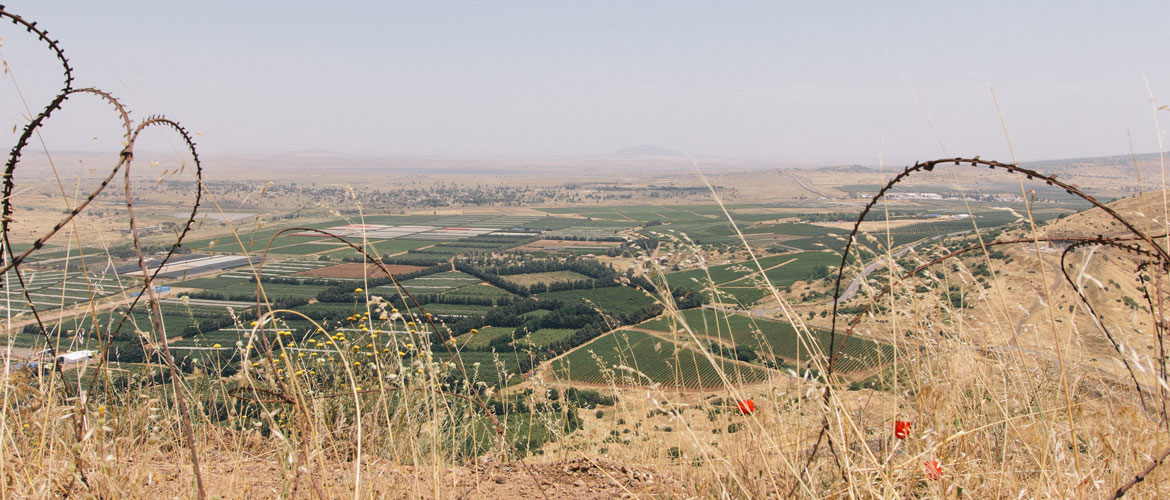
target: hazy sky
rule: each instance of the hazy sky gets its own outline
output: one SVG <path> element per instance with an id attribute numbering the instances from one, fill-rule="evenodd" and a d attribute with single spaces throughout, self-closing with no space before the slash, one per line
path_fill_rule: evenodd
<path id="1" fill-rule="evenodd" d="M 372 155 L 453 155 L 483 157 L 598 154 L 645 143 L 700 155 L 826 164 L 848 162 L 875 164 L 882 153 L 891 164 L 940 156 L 939 137 L 950 153 L 1008 159 L 1005 138 L 987 85 L 995 87 L 1020 160 L 1128 153 L 1127 129 L 1140 153 L 1158 150 L 1146 79 L 1163 104 L 1170 100 L 1170 2 L 970 2 L 901 2 L 477 1 L 473 2 L 37 1 L 7 1 L 8 9 L 34 20 L 60 40 L 76 70 L 78 86 L 100 86 L 122 97 L 138 116 L 163 112 L 198 131 L 204 153 L 264 153 L 316 149 Z M 6 22 L 0 26 L 4 52 L 32 107 L 42 107 L 58 68 L 49 55 Z M 50 148 L 87 149 L 93 133 L 77 124 L 103 108 L 80 104 L 50 136 Z M 4 81 L 5 115 L 13 120 L 12 84 Z M 1170 128 L 1170 112 L 1160 112 L 1163 127 Z"/>

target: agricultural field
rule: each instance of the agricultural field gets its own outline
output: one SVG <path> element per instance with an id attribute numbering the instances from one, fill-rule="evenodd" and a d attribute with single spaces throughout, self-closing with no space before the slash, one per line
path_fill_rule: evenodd
<path id="1" fill-rule="evenodd" d="M 421 266 L 397 265 L 387 265 L 381 266 L 371 263 L 353 262 L 355 263 L 345 263 L 303 271 L 296 274 L 298 276 L 329 278 L 358 279 L 371 278 L 382 278 L 387 277 L 386 271 L 395 275 L 417 271 L 425 268 Z"/>
<path id="2" fill-rule="evenodd" d="M 443 293 L 444 297 L 472 296 L 479 297 L 500 298 L 513 296 L 511 293 L 487 283 L 478 283 L 476 284 L 461 287 L 450 290 Z"/>
<path id="3" fill-rule="evenodd" d="M 421 295 L 440 294 L 452 291 L 463 287 L 475 285 L 481 282 L 479 278 L 457 271 L 449 271 L 411 279 L 401 283 L 411 294 Z M 391 293 L 395 291 L 393 285 L 386 285 L 375 288 L 375 290 L 389 289 Z"/>
<path id="4" fill-rule="evenodd" d="M 667 275 L 668 283 L 673 287 L 695 289 L 707 289 L 714 283 L 718 290 L 734 298 L 733 302 L 749 306 L 765 296 L 768 292 L 760 278 L 759 267 L 765 268 L 764 274 L 774 287 L 781 289 L 798 281 L 809 279 L 818 269 L 834 267 L 840 264 L 839 254 L 813 251 L 776 255 L 759 259 L 759 266 L 751 261 L 714 266 L 705 270 L 699 269 L 674 273 Z M 730 302 L 725 297 L 719 301 Z"/>
<path id="5" fill-rule="evenodd" d="M 543 349 L 548 347 L 555 342 L 567 339 L 574 334 L 575 330 L 571 329 L 562 329 L 542 328 L 530 333 L 525 337 L 516 341 L 517 344 L 529 346 L 539 349 Z"/>
<path id="6" fill-rule="evenodd" d="M 324 245 L 339 245 L 340 243 L 320 235 L 311 239 L 301 237 L 291 236 L 288 232 L 275 236 L 284 228 L 280 227 L 271 227 L 263 229 L 252 229 L 242 228 L 237 231 L 239 239 L 232 235 L 227 235 L 211 238 L 184 241 L 184 247 L 193 249 L 199 253 L 260 254 L 270 242 L 269 253 L 281 254 L 284 248 L 290 248 L 307 243 L 320 242 Z M 321 224 L 308 224 L 303 227 L 323 228 L 328 227 L 329 223 Z M 311 253 L 302 248 L 297 248 L 289 251 L 295 254 Z"/>
<path id="7" fill-rule="evenodd" d="M 584 302 L 590 304 L 608 314 L 629 314 L 635 312 L 644 307 L 654 303 L 654 299 L 641 290 L 636 288 L 620 286 L 602 288 L 558 291 L 539 294 L 539 297 L 561 300 L 568 304 L 572 304 Z"/>
<path id="8" fill-rule="evenodd" d="M 719 374 L 720 369 L 732 383 L 747 383 L 763 381 L 769 377 L 765 369 L 733 362 L 722 358 L 715 359 L 718 368 L 699 352 L 642 332 L 627 330 L 619 330 L 594 340 L 551 364 L 550 371 L 554 379 L 575 383 L 595 385 L 619 385 L 642 386 L 654 383 L 669 387 L 680 387 L 692 389 L 721 387 L 724 383 Z"/>
<path id="9" fill-rule="evenodd" d="M 521 317 L 526 318 L 539 318 L 547 315 L 551 313 L 551 311 L 547 309 L 537 309 L 523 314 L 522 313 Z"/>
<path id="10" fill-rule="evenodd" d="M 511 245 L 527 239 L 525 234 L 549 225 L 560 228 L 560 224 L 548 224 L 547 217 L 503 215 L 474 215 L 458 216 L 437 215 L 433 216 L 367 216 L 359 220 L 335 220 L 295 226 L 312 228 L 318 231 L 290 231 L 273 238 L 283 227 L 239 230 L 239 241 L 232 235 L 189 241 L 184 246 L 202 252 L 229 253 L 261 253 L 271 240 L 269 254 L 290 255 L 327 254 L 342 257 L 358 254 L 342 242 L 319 231 L 339 237 L 358 245 L 365 244 L 372 255 L 391 255 L 447 242 L 474 240 L 484 235 L 519 236 Z M 507 241 L 500 241 L 500 246 L 507 246 Z"/>
<path id="11" fill-rule="evenodd" d="M 520 370 L 520 358 L 527 358 L 527 354 L 516 352 L 492 352 L 462 351 L 456 354 L 439 349 L 434 352 L 434 359 L 440 362 L 449 361 L 457 355 L 473 381 L 482 381 L 488 385 L 501 387 L 514 384 L 524 380 Z M 461 374 L 453 376 L 461 378 Z"/>
<path id="12" fill-rule="evenodd" d="M 682 312 L 683 321 L 695 334 L 728 346 L 745 346 L 755 351 L 761 358 L 780 357 L 790 364 L 810 359 L 811 355 L 807 346 L 799 341 L 795 329 L 788 323 L 753 318 L 740 314 L 731 314 L 710 309 L 693 309 Z M 841 373 L 869 369 L 891 361 L 894 353 L 892 346 L 856 336 L 846 339 L 835 368 Z M 663 317 L 640 324 L 638 328 L 664 332 L 683 341 L 689 340 L 690 336 L 676 317 Z M 828 332 L 813 331 L 818 353 L 827 353 L 830 342 Z"/>
<path id="13" fill-rule="evenodd" d="M 586 217 L 603 221 L 653 221 L 718 219 L 723 217 L 722 211 L 716 204 L 705 205 L 643 205 L 590 207 L 543 208 L 542 211 L 554 214 L 575 214 L 581 217 Z M 727 205 L 734 212 L 740 209 L 750 209 L 758 205 Z"/>
<path id="14" fill-rule="evenodd" d="M 201 289 L 206 292 L 218 293 L 228 297 L 236 298 L 244 296 L 255 297 L 257 293 L 256 283 L 227 278 L 223 279 L 219 278 L 213 278 L 205 280 L 192 280 L 192 282 L 184 282 L 177 286 L 188 288 Z M 266 283 L 260 283 L 263 291 L 263 296 L 269 299 L 312 297 L 329 287 L 325 285 Z"/>
<path id="15" fill-rule="evenodd" d="M 738 238 L 719 207 L 712 205 L 549 208 L 547 216 L 487 214 L 479 215 L 371 215 L 358 220 L 335 219 L 306 225 L 366 245 L 371 254 L 386 255 L 393 274 L 410 273 L 435 263 L 473 259 L 541 259 L 545 256 L 574 259 L 572 255 L 640 251 L 625 241 L 631 235 L 667 242 L 680 239 L 704 245 L 737 245 Z M 314 281 L 310 283 L 261 282 L 267 298 L 309 300 L 330 289 L 329 285 L 383 277 L 379 268 L 351 261 L 360 254 L 332 238 L 303 230 L 276 237 L 261 273 L 266 278 Z M 426 298 L 424 309 L 449 324 L 483 317 L 496 306 L 523 299 L 523 288 L 516 295 L 499 287 L 508 284 L 526 287 L 595 280 L 580 272 L 565 269 L 499 276 L 498 287 L 470 274 L 452 270 L 413 278 L 401 283 L 413 295 Z M 751 241 L 776 242 L 777 248 L 836 249 L 845 233 L 832 214 L 816 215 L 813 222 L 801 221 L 809 207 L 798 204 L 728 205 L 732 218 Z M 252 268 L 244 266 L 210 277 L 168 281 L 172 286 L 219 295 L 228 301 L 219 303 L 191 301 L 198 314 L 178 309 L 173 301 L 164 305 L 168 332 L 179 332 L 197 323 L 202 314 L 225 315 L 228 306 L 239 312 L 251 306 L 257 289 Z M 748 308 L 766 295 L 753 262 L 739 262 L 667 274 L 671 287 L 701 290 L 710 280 L 718 285 L 719 302 Z M 539 299 L 556 299 L 569 306 L 589 304 L 608 315 L 609 323 L 638 321 L 655 299 L 630 285 L 536 293 Z M 834 252 L 797 251 L 760 258 L 767 278 L 780 288 L 838 265 Z M 788 343 L 792 330 L 782 323 L 762 321 L 748 326 L 746 317 L 731 316 L 735 337 L 727 341 L 757 349 L 769 348 L 784 360 L 799 355 Z M 280 228 L 274 226 L 240 231 L 243 248 L 231 237 L 190 241 L 184 246 L 216 253 L 258 252 Z M 344 300 L 309 304 L 294 308 L 313 318 L 337 323 L 340 318 L 365 310 L 356 297 Z M 940 218 L 929 222 L 903 221 L 895 227 L 896 241 L 956 230 L 965 220 Z M 206 349 L 215 344 L 234 345 L 241 332 L 228 328 L 201 332 L 178 341 L 179 348 Z M 571 338 L 576 329 L 540 327 L 516 343 L 538 351 Z M 484 348 L 495 333 L 510 334 L 513 328 L 495 328 L 483 327 L 476 339 L 461 337 L 467 348 Z M 1003 224 L 1011 219 L 1005 211 L 986 216 L 981 212 L 977 221 L 982 225 Z M 287 326 L 303 335 L 311 328 L 310 323 L 288 317 Z M 371 288 L 372 293 L 397 300 L 392 284 Z M 86 300 L 73 289 L 78 275 L 64 289 L 71 302 Z M 536 320 L 552 312 L 547 308 L 519 314 L 526 320 Z M 644 328 L 666 332 L 670 330 L 659 320 L 643 324 Z M 700 378 L 711 374 L 693 365 L 688 373 Z M 147 316 L 136 312 L 133 319 L 148 330 Z M 60 288 L 45 287 L 35 293 L 60 293 Z M 21 336 L 21 343 L 36 344 L 36 336 Z M 857 339 L 850 342 L 863 349 L 868 341 Z M 55 250 L 40 257 L 54 257 L 66 250 Z M 92 280 L 105 287 L 109 279 Z"/>
<path id="16" fill-rule="evenodd" d="M 205 332 L 193 337 L 185 338 L 170 345 L 177 347 L 194 347 L 211 349 L 216 344 L 220 344 L 223 349 L 236 349 L 237 340 L 246 344 L 251 335 L 250 329 L 244 328 L 226 328 L 207 332 Z"/>
<path id="17" fill-rule="evenodd" d="M 427 248 L 434 246 L 437 242 L 425 240 L 399 240 L 368 240 L 363 247 L 371 257 L 384 257 Z M 360 253 L 346 245 L 324 254 L 333 259 L 354 258 L 361 257 Z"/>
<path id="18" fill-rule="evenodd" d="M 526 450 L 537 450 L 546 443 L 557 440 L 558 436 L 568 434 L 575 430 L 574 420 L 562 414 L 550 415 L 546 413 L 538 415 L 528 412 L 514 412 L 498 418 L 505 429 L 505 437 L 513 447 L 522 452 Z M 476 417 L 473 423 L 473 429 L 463 446 L 468 456 L 478 456 L 491 450 L 499 440 L 496 429 L 492 421 L 486 417 Z"/>
<path id="19" fill-rule="evenodd" d="M 333 265 L 329 262 L 315 259 L 288 259 L 268 261 L 256 267 L 260 270 L 261 277 L 297 277 L 305 272 Z M 256 277 L 251 268 L 243 268 L 218 275 L 218 279 L 235 279 L 248 280 Z"/>
<path id="20" fill-rule="evenodd" d="M 40 311 L 55 309 L 109 296 L 124 293 L 128 296 L 139 291 L 142 280 L 117 276 L 114 272 L 91 273 L 87 274 L 79 271 L 53 270 L 34 270 L 24 269 L 21 274 L 26 288 L 21 288 L 15 272 L 10 271 L 0 277 L 0 283 L 5 283 L 3 300 L 0 300 L 0 311 L 9 311 L 13 314 L 26 313 L 30 311 L 23 290 L 27 291 L 33 305 Z"/>
<path id="21" fill-rule="evenodd" d="M 425 311 L 434 315 L 451 318 L 457 318 L 478 316 L 482 316 L 492 309 L 493 306 L 466 304 L 452 304 L 436 302 L 432 302 L 422 306 Z"/>
<path id="22" fill-rule="evenodd" d="M 462 255 L 478 253 L 487 253 L 506 250 L 521 244 L 531 241 L 536 233 L 529 234 L 519 233 L 490 233 L 485 235 L 475 236 L 455 241 L 440 243 L 431 247 L 427 247 L 419 250 L 431 253 L 453 255 Z"/>
<path id="23" fill-rule="evenodd" d="M 724 285 L 702 291 L 701 295 L 705 302 L 722 304 L 744 310 L 750 309 L 752 305 L 767 297 L 770 297 L 770 292 L 764 285 Z"/>
<path id="24" fill-rule="evenodd" d="M 532 241 L 516 248 L 516 250 L 528 252 L 564 252 L 582 254 L 605 254 L 607 251 L 620 245 L 620 242 L 612 241 L 563 240 L 553 239 L 539 239 L 541 240 Z"/>
<path id="25" fill-rule="evenodd" d="M 548 232 L 546 236 L 550 238 L 581 239 L 605 239 L 618 238 L 620 232 L 638 225 L 636 222 L 629 224 L 583 225 L 577 225 L 566 228 Z"/>
<path id="26" fill-rule="evenodd" d="M 489 345 L 493 340 L 506 336 L 510 338 L 515 328 L 509 327 L 494 327 L 488 326 L 477 329 L 479 333 L 465 333 L 456 337 L 456 342 L 460 349 L 471 350 L 487 350 Z"/>
<path id="27" fill-rule="evenodd" d="M 690 244 L 734 244 L 740 241 L 734 234 L 732 227 L 726 220 L 699 220 L 697 221 L 678 221 L 656 225 L 639 230 L 639 236 L 660 241 L 675 241 Z"/>
<path id="28" fill-rule="evenodd" d="M 572 271 L 553 271 L 549 272 L 518 274 L 502 276 L 501 278 L 509 282 L 522 286 L 531 286 L 537 284 L 543 284 L 558 283 L 572 281 L 591 281 L 594 279 L 589 276 Z"/>
<path id="29" fill-rule="evenodd" d="M 355 300 L 351 303 L 325 302 L 312 303 L 295 307 L 294 310 L 310 317 L 316 320 L 329 317 L 345 317 L 357 313 L 366 312 L 366 308 L 364 303 L 358 304 L 355 294 Z"/>
<path id="30" fill-rule="evenodd" d="M 145 332 L 146 340 L 158 340 L 151 334 L 153 327 L 149 311 L 144 302 L 136 307 L 133 313 L 127 316 L 124 308 L 120 307 L 110 310 L 99 311 L 96 317 L 88 313 L 72 316 L 62 320 L 46 321 L 45 325 L 54 343 L 62 350 L 99 350 L 105 341 L 112 339 L 115 346 L 137 345 L 141 337 L 135 331 Z M 162 314 L 162 327 L 168 337 L 173 339 L 188 332 L 189 328 L 194 327 L 197 335 L 218 329 L 213 320 L 228 313 L 224 304 L 183 303 L 177 299 L 166 299 L 159 303 Z M 13 345 L 19 347 L 32 347 L 44 344 L 44 336 L 30 325 L 31 330 L 23 330 L 12 336 Z"/>

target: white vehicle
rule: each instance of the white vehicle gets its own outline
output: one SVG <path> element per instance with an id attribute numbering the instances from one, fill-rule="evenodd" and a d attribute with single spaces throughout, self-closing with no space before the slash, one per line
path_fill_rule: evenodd
<path id="1" fill-rule="evenodd" d="M 82 350 L 80 351 L 75 351 L 66 353 L 58 356 L 57 359 L 58 363 L 66 365 L 85 362 L 94 357 L 93 351 L 87 350 Z"/>

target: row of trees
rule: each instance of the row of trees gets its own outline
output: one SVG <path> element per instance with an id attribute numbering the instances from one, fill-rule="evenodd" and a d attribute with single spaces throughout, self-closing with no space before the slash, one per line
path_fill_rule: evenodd
<path id="1" fill-rule="evenodd" d="M 595 236 L 573 235 L 562 235 L 560 236 L 549 236 L 545 239 L 551 240 L 564 241 L 585 241 L 608 242 L 621 242 L 625 241 L 625 238 L 618 236 Z"/>

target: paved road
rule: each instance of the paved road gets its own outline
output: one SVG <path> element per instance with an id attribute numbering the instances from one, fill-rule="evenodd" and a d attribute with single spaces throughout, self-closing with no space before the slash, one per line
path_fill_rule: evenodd
<path id="1" fill-rule="evenodd" d="M 781 170 L 781 174 L 792 179 L 802 188 L 816 195 L 826 199 L 831 199 L 835 197 L 823 191 L 819 190 L 808 184 L 798 176 L 790 174 L 788 172 Z"/>
<path id="2" fill-rule="evenodd" d="M 889 261 L 883 257 L 871 262 L 865 266 L 859 274 L 854 277 L 841 295 L 837 301 L 838 304 L 846 302 L 852 299 L 859 290 L 861 282 L 872 272 L 885 265 Z M 901 249 L 893 253 L 893 258 L 899 258 L 923 241 L 920 241 L 912 243 Z"/>
<path id="3" fill-rule="evenodd" d="M 853 278 L 837 301 L 838 304 L 846 302 L 854 297 L 858 291 L 861 283 L 870 273 L 885 265 L 888 261 L 884 257 L 875 260 L 866 265 L 860 273 Z M 960 231 L 918 240 L 908 244 L 904 247 L 893 253 L 893 258 L 899 258 L 913 248 L 925 242 L 934 241 L 946 237 L 959 235 L 971 232 L 971 230 Z"/>
<path id="4" fill-rule="evenodd" d="M 705 304 L 700 307 L 703 309 L 713 310 L 727 313 L 744 314 L 755 317 L 765 318 L 770 314 L 783 314 L 783 309 L 756 309 L 748 310 L 720 307 L 708 304 Z"/>

